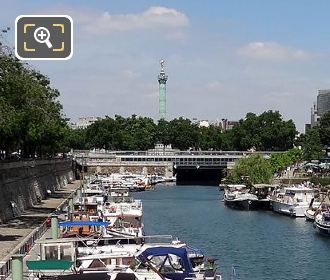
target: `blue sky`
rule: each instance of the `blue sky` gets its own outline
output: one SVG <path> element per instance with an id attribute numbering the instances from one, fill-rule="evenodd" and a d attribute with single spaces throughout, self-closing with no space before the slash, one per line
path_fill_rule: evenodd
<path id="1" fill-rule="evenodd" d="M 2 2 L 0 9 L 1 27 L 13 26 L 16 16 L 23 14 L 69 14 L 74 20 L 74 57 L 68 61 L 46 61 L 30 63 L 50 77 L 53 83 L 60 91 L 65 114 L 74 120 L 80 116 L 129 115 L 133 114 L 150 116 L 154 118 L 158 117 L 158 87 L 157 78 L 160 57 L 165 59 L 168 78 L 167 110 L 169 118 L 181 116 L 213 120 L 224 118 L 235 120 L 241 118 L 249 111 L 258 113 L 268 110 L 279 110 L 285 118 L 292 118 L 301 132 L 310 118 L 310 108 L 316 97 L 318 88 L 330 88 L 330 78 L 328 71 L 330 60 L 330 35 L 327 21 L 330 1 L 284 0 L 194 0 L 150 1 L 146 0 L 88 1 L 13 1 Z M 8 43 L 14 43 L 14 31 L 5 37 Z"/>

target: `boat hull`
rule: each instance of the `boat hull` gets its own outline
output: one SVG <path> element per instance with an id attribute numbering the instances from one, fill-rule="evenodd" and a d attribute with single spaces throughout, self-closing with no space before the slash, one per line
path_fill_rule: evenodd
<path id="1" fill-rule="evenodd" d="M 330 237 L 330 225 L 324 225 L 316 221 L 315 221 L 314 225 L 316 229 L 317 229 L 319 233 L 323 235 L 328 236 Z"/>
<path id="2" fill-rule="evenodd" d="M 249 211 L 252 210 L 269 209 L 269 201 L 259 200 L 248 200 L 250 199 L 244 200 L 232 200 L 224 199 L 225 205 L 231 208 L 239 210 L 245 210 Z"/>
<path id="3" fill-rule="evenodd" d="M 300 205 L 296 206 L 291 204 L 288 204 L 277 201 L 271 201 L 271 206 L 273 211 L 281 214 L 290 216 L 295 217 L 305 217 L 305 212 L 308 208 L 308 205 L 304 206 Z"/>
<path id="4" fill-rule="evenodd" d="M 312 211 L 308 209 L 305 211 L 305 217 L 306 221 L 311 221 L 312 223 L 315 219 L 315 211 Z"/>

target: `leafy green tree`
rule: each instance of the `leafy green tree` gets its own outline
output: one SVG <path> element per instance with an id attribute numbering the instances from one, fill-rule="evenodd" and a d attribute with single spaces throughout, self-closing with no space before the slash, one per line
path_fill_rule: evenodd
<path id="1" fill-rule="evenodd" d="M 322 144 L 328 146 L 330 146 L 330 111 L 329 111 L 322 116 L 319 123 L 319 132 Z"/>
<path id="2" fill-rule="evenodd" d="M 233 134 L 234 134 L 233 130 L 229 130 L 224 132 L 221 134 L 221 150 L 230 151 L 235 149 L 233 141 Z"/>
<path id="3" fill-rule="evenodd" d="M 293 148 L 285 152 L 277 153 L 272 154 L 270 158 L 270 162 L 274 173 L 277 172 L 285 170 L 287 167 L 293 164 L 302 158 L 302 151 L 297 148 Z"/>
<path id="4" fill-rule="evenodd" d="M 169 122 L 163 119 L 160 119 L 158 122 L 156 130 L 156 141 L 159 143 L 166 145 L 171 144 L 170 133 L 170 126 Z"/>
<path id="5" fill-rule="evenodd" d="M 253 113 L 248 113 L 245 118 L 240 120 L 238 124 L 234 126 L 232 130 L 233 138 L 233 145 L 236 150 L 246 150 L 252 148 L 256 148 L 257 150 L 274 151 L 284 151 L 293 147 L 293 142 L 297 132 L 294 124 L 292 120 L 286 121 L 283 120 L 279 112 L 275 111 L 267 111 L 258 116 Z"/>
<path id="6" fill-rule="evenodd" d="M 237 183 L 241 182 L 245 182 L 247 181 L 253 184 L 262 183 L 271 183 L 273 176 L 273 171 L 270 160 L 264 158 L 260 155 L 252 155 L 245 158 L 239 159 L 235 164 L 234 168 L 230 172 L 229 180 Z"/>
<path id="7" fill-rule="evenodd" d="M 199 134 L 199 130 L 197 125 L 192 123 L 189 119 L 185 119 L 181 117 L 180 118 L 171 120 L 169 124 L 169 130 L 170 140 L 174 148 L 177 148 L 181 150 L 186 150 L 190 148 L 196 149 L 198 146 Z"/>
<path id="8" fill-rule="evenodd" d="M 116 115 L 114 119 L 107 117 L 104 119 L 99 120 L 87 128 L 86 135 L 88 142 L 88 146 L 95 148 L 103 148 L 109 150 L 146 150 L 153 147 L 156 140 L 156 126 L 151 118 L 143 117 L 137 117 L 136 115 L 126 118 Z"/>
<path id="9" fill-rule="evenodd" d="M 220 128 L 213 125 L 208 126 L 210 127 L 200 127 L 199 130 L 199 148 L 203 150 L 220 150 L 222 146 L 222 133 Z"/>
<path id="10" fill-rule="evenodd" d="M 321 142 L 321 139 L 318 127 L 313 127 L 315 128 L 311 128 L 306 134 L 306 137 L 305 142 L 303 146 L 303 157 L 304 159 L 309 161 L 310 160 L 319 159 L 323 154 L 323 146 Z"/>
<path id="11" fill-rule="evenodd" d="M 6 151 L 7 155 L 14 151 L 20 150 L 24 157 L 28 157 L 38 155 L 51 155 L 58 151 L 60 147 L 60 141 L 64 136 L 63 132 L 67 124 L 62 112 L 62 107 L 58 100 L 59 92 L 51 87 L 49 79 L 38 71 L 21 62 L 10 53 L 2 53 L 0 56 L 0 98 L 1 108 L 0 112 L 1 116 L 0 127 L 1 134 L 0 139 L 0 149 Z"/>
<path id="12" fill-rule="evenodd" d="M 74 129 L 66 128 L 64 131 L 64 136 L 63 140 L 61 144 L 64 150 L 76 149 L 80 150 L 84 150 L 89 148 L 87 141 L 87 137 L 86 135 L 87 129 Z"/>

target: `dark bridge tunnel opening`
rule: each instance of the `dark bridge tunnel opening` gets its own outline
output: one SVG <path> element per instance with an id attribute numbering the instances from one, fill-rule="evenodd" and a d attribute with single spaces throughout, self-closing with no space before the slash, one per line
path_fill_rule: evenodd
<path id="1" fill-rule="evenodd" d="M 211 185 L 218 186 L 220 183 L 224 175 L 224 170 L 221 168 L 206 168 L 198 167 L 200 168 L 192 167 L 181 167 L 173 170 L 176 175 L 176 180 L 177 185 Z"/>

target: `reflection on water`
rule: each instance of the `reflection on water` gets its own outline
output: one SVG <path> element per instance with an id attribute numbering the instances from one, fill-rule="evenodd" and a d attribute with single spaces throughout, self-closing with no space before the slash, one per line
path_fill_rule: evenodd
<path id="1" fill-rule="evenodd" d="M 295 219 L 268 212 L 254 212 L 236 211 L 228 208 L 221 202 L 222 196 L 217 187 L 197 186 L 157 186 L 155 191 L 137 193 L 133 195 L 143 200 L 144 206 L 144 215 L 143 220 L 147 234 L 171 234 L 178 237 L 193 246 L 202 248 L 206 254 L 212 255 L 218 259 L 218 264 L 224 279 L 230 279 L 233 264 L 236 266 L 240 279 L 263 280 L 273 279 L 277 280 L 304 279 L 330 279 L 330 239 L 319 235 L 313 228 L 312 223 L 307 222 L 303 219 Z"/>

